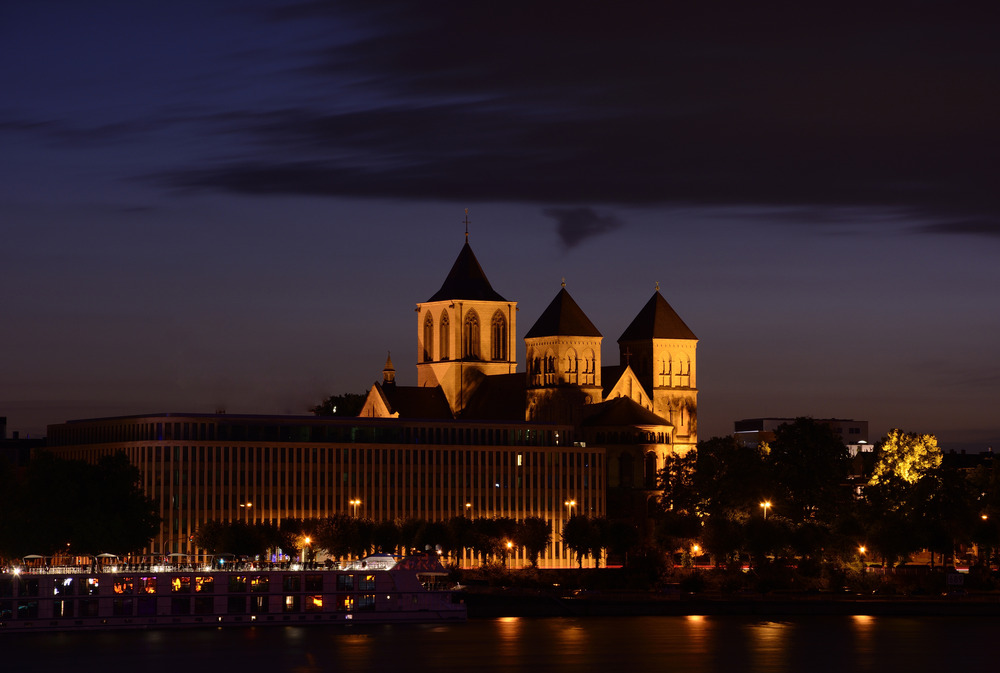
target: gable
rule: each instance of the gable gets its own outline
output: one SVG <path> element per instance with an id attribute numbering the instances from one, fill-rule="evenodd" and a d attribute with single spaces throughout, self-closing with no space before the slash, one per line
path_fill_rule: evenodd
<path id="1" fill-rule="evenodd" d="M 626 366 L 622 371 L 616 383 L 608 389 L 605 399 L 610 400 L 619 397 L 629 398 L 642 407 L 649 410 L 653 410 L 653 405 L 652 400 L 642 384 L 630 366 Z"/>

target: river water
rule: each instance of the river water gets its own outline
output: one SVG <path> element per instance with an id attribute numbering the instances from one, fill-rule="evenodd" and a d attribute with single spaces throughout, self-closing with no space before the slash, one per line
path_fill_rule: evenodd
<path id="1" fill-rule="evenodd" d="M 1000 617 L 873 617 L 865 616 L 799 617 L 783 620 L 725 616 L 687 617 L 657 617 L 476 619 L 463 624 L 422 625 L 274 627 L 26 634 L 0 634 L 0 670 L 16 673 L 97 671 L 138 673 L 235 672 L 244 671 L 294 673 L 331 672 L 359 673 L 386 672 L 411 673 L 421 671 L 486 673 L 504 671 L 579 672 L 662 671 L 672 673 L 703 672 L 808 672 L 825 671 L 882 673 L 932 671 L 996 670 Z"/>

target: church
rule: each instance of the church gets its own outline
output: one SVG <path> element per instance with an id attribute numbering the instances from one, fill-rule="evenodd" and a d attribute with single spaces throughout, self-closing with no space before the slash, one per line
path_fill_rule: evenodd
<path id="1" fill-rule="evenodd" d="M 140 471 L 142 490 L 157 502 L 162 526 L 146 553 L 196 553 L 194 534 L 205 521 L 280 522 L 348 514 L 378 521 L 418 519 L 441 522 L 454 517 L 539 517 L 551 522 L 552 543 L 539 560 L 541 567 L 574 567 L 574 556 L 561 540 L 562 527 L 573 515 L 631 519 L 641 525 L 656 494 L 656 476 L 669 454 L 687 452 L 697 441 L 696 337 L 657 289 L 618 338 L 619 365 L 605 365 L 602 359 L 602 334 L 563 286 L 525 334 L 526 367 L 517 371 L 517 304 L 493 290 L 466 237 L 466 241 L 438 291 L 416 304 L 417 386 L 398 386 L 390 358 L 357 417 L 288 416 L 174 412 L 69 421 L 48 427 L 48 449 L 67 458 L 92 461 L 122 451 Z M 476 562 L 471 550 L 462 550 L 460 563 Z M 514 550 L 512 564 L 526 563 L 522 550 Z"/>
<path id="2" fill-rule="evenodd" d="M 619 365 L 605 365 L 602 359 L 602 334 L 566 289 L 565 283 L 525 335 L 526 371 L 517 372 L 516 304 L 493 289 L 466 236 L 464 244 L 439 290 L 416 306 L 417 386 L 397 386 L 391 358 L 387 359 L 381 383 L 372 385 L 360 416 L 378 418 L 429 418 L 467 421 L 521 421 L 572 426 L 581 443 L 606 449 L 608 514 L 639 517 L 656 486 L 656 474 L 670 453 L 685 453 L 697 444 L 696 336 L 660 293 L 658 282 L 653 294 L 618 338 Z"/>

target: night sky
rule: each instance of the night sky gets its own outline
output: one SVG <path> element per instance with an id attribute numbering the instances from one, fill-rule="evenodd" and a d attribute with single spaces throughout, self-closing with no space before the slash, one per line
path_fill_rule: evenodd
<path id="1" fill-rule="evenodd" d="M 698 336 L 700 436 L 730 433 L 734 419 L 761 416 L 867 418 L 875 440 L 890 428 L 936 433 L 945 449 L 1000 449 L 1000 16 L 985 3 L 935 2 L 818 3 L 688 2 L 184 2 L 40 2 L 0 4 L 0 415 L 24 436 L 72 418 L 155 412 L 303 413 L 328 394 L 366 391 L 391 351 L 401 384 L 416 384 L 416 304 L 436 293 L 462 245 L 464 208 L 469 208 L 471 244 L 497 292 L 517 302 L 520 339 L 566 280 L 567 288 L 605 337 L 604 364 L 617 364 L 616 340 L 659 283 L 664 296 Z"/>

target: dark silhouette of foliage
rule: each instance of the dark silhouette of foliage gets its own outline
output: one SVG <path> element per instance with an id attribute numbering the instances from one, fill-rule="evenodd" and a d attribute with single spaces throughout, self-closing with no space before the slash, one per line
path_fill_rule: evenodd
<path id="1" fill-rule="evenodd" d="M 515 540 L 519 546 L 523 548 L 532 568 L 537 568 L 539 555 L 548 548 L 552 540 L 552 533 L 550 521 L 539 517 L 528 517 L 521 521 L 515 534 Z"/>
<path id="2" fill-rule="evenodd" d="M 140 484 L 141 472 L 129 462 L 124 452 L 103 456 L 95 463 L 60 458 L 49 452 L 40 452 L 33 457 L 25 471 L 0 473 L 4 486 L 4 509 L 1 517 L 5 523 L 0 529 L 0 555 L 19 556 L 30 553 L 51 554 L 59 550 L 93 554 L 106 552 L 121 555 L 140 550 L 148 544 L 158 530 L 160 521 L 155 501 L 143 494 Z"/>
<path id="3" fill-rule="evenodd" d="M 334 395 L 326 398 L 319 404 L 310 408 L 310 412 L 318 416 L 338 416 L 355 417 L 359 415 L 363 407 L 368 393 L 345 393 L 340 395 Z"/>

